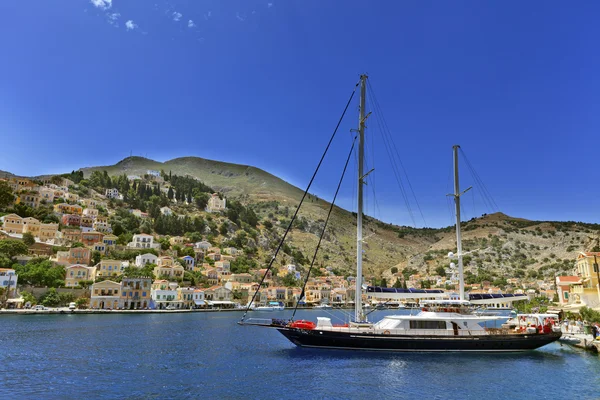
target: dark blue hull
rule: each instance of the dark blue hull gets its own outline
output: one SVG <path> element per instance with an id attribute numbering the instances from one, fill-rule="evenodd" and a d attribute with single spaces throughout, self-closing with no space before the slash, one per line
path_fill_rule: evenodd
<path id="1" fill-rule="evenodd" d="M 470 336 L 387 335 L 320 330 L 308 330 L 283 327 L 276 329 L 297 346 L 333 349 L 360 350 L 402 352 L 413 352 L 417 351 L 430 352 L 454 352 L 458 351 L 481 352 L 511 352 L 533 350 L 558 340 L 561 336 L 561 332 L 544 334 L 511 334 L 507 335 L 497 334 Z"/>

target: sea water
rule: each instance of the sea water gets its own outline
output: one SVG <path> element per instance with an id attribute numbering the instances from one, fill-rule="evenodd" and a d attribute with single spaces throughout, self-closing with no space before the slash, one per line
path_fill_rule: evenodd
<path id="1" fill-rule="evenodd" d="M 554 343 L 534 351 L 510 354 L 414 353 L 391 353 L 297 348 L 274 329 L 237 325 L 241 312 L 220 312 L 216 313 L 77 315 L 0 315 L 0 399 L 194 399 L 360 399 L 373 398 L 408 399 L 524 399 L 543 398 L 600 399 L 600 357 Z M 295 317 L 315 320 L 319 316 L 333 316 L 333 323 L 347 320 L 348 312 L 336 310 L 301 310 Z M 290 318 L 290 311 L 279 312 L 252 312 L 248 316 L 267 318 Z M 372 321 L 393 312 L 388 310 L 370 313 Z"/>

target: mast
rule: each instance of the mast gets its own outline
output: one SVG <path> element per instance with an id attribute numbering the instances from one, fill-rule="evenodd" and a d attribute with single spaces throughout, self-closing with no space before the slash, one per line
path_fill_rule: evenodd
<path id="1" fill-rule="evenodd" d="M 355 322 L 364 322 L 364 316 L 362 306 L 362 263 L 363 255 L 362 244 L 363 200 L 364 156 L 364 142 L 365 120 L 366 86 L 367 75 L 361 75 L 360 80 L 361 84 L 359 110 L 359 122 L 358 131 L 359 135 L 358 142 L 359 146 L 358 157 L 358 188 L 357 231 L 357 270 L 355 294 Z"/>
<path id="2" fill-rule="evenodd" d="M 454 145 L 453 148 L 454 170 L 454 196 L 456 211 L 455 209 L 456 219 L 456 229 L 457 251 L 458 262 L 459 280 L 459 298 L 461 301 L 465 301 L 464 284 L 463 257 L 462 253 L 461 232 L 460 221 L 461 223 L 460 206 L 460 197 L 464 192 L 460 194 L 459 183 L 458 154 L 459 145 Z M 470 189 L 469 187 L 465 192 Z"/>

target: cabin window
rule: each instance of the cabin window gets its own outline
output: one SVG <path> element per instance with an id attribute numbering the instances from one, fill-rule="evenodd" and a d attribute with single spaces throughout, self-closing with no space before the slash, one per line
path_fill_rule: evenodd
<path id="1" fill-rule="evenodd" d="M 446 322 L 444 321 L 427 321 L 415 320 L 411 320 L 410 323 L 410 329 L 446 329 Z"/>

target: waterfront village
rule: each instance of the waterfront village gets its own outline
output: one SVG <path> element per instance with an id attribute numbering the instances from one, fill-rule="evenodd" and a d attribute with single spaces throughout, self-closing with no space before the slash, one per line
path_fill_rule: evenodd
<path id="1" fill-rule="evenodd" d="M 87 180 L 80 171 L 41 180 L 12 177 L 0 178 L 0 257 L 0 299 L 4 308 L 29 308 L 37 304 L 53 307 L 74 303 L 81 309 L 104 310 L 159 310 L 237 308 L 247 306 L 266 273 L 266 277 L 253 303 L 260 306 L 274 301 L 291 308 L 300 301 L 306 308 L 324 303 L 334 306 L 348 306 L 354 303 L 354 277 L 337 273 L 335 268 L 322 265 L 308 281 L 304 298 L 300 299 L 303 272 L 308 261 L 305 257 L 290 257 L 294 262 L 280 263 L 270 270 L 252 258 L 256 250 L 244 241 L 248 235 L 233 225 L 246 227 L 251 237 L 257 224 L 272 229 L 270 221 L 258 221 L 254 213 L 237 202 L 230 201 L 193 178 L 172 176 L 162 171 L 149 170 L 143 175 L 111 177 L 95 170 Z M 489 281 L 467 285 L 469 293 L 525 293 L 531 298 L 545 297 L 565 308 L 587 306 L 594 308 L 600 306 L 597 267 L 594 263 L 600 253 L 582 253 L 573 261 L 576 272 L 567 276 L 556 276 L 554 281 L 509 277 L 503 290 Z M 425 275 L 417 273 L 405 274 L 392 267 L 395 278 L 394 287 L 422 287 L 425 281 L 430 288 L 443 288 L 452 292 L 458 289 L 455 271 Z M 174 208 L 184 205 L 198 210 L 194 218 L 174 212 Z M 129 208 L 138 203 L 140 208 Z"/>

